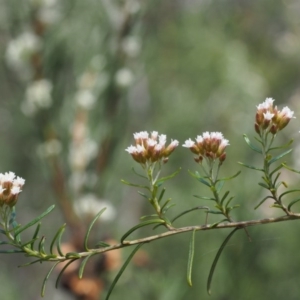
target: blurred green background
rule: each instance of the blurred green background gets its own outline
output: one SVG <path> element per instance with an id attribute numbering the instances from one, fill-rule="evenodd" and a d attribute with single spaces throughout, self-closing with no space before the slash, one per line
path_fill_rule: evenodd
<path id="1" fill-rule="evenodd" d="M 222 175 L 231 175 L 242 169 L 241 175 L 227 184 L 241 208 L 232 212 L 236 221 L 276 216 L 281 214 L 267 204 L 257 210 L 253 209 L 263 197 L 258 174 L 238 165 L 238 160 L 252 165 L 261 163 L 260 157 L 248 148 L 242 138 L 243 133 L 254 136 L 253 124 L 257 105 L 267 97 L 275 98 L 275 104 L 281 107 L 288 105 L 297 117 L 278 137 L 279 143 L 295 138 L 295 149 L 287 161 L 295 167 L 300 167 L 299 160 L 300 62 L 300 2 L 295 0 L 276 1 L 220 1 L 198 0 L 177 1 L 99 0 L 12 0 L 0 2 L 0 160 L 1 172 L 13 171 L 27 180 L 17 206 L 18 221 L 24 225 L 55 202 L 56 210 L 44 219 L 42 228 L 49 242 L 61 224 L 67 222 L 71 228 L 65 236 L 66 241 L 73 239 L 80 224 L 84 229 L 91 216 L 99 210 L 97 204 L 111 206 L 111 214 L 96 226 L 95 239 L 118 238 L 151 209 L 134 188 L 122 185 L 119 180 L 137 181 L 130 167 L 140 168 L 123 149 L 133 143 L 133 132 L 155 130 L 181 142 L 207 131 L 221 131 L 230 142 Z M 248 228 L 253 241 L 249 243 L 244 232 L 238 232 L 232 239 L 221 257 L 214 277 L 211 297 L 206 294 L 206 281 L 211 264 L 218 249 L 229 231 L 223 230 L 196 233 L 196 247 L 192 289 L 186 285 L 186 270 L 190 233 L 157 241 L 143 247 L 145 260 L 135 262 L 125 271 L 110 299 L 176 300 L 187 299 L 299 299 L 300 260 L 298 235 L 300 227 L 299 221 Z M 27 262 L 26 258 L 1 254 L 0 260 L 1 299 L 38 299 L 43 278 L 50 266 L 46 264 L 17 268 L 21 264 Z M 167 175 L 182 166 L 182 172 L 173 180 L 166 183 L 166 196 L 172 198 L 176 205 L 170 212 L 171 216 L 192 206 L 208 204 L 192 196 L 196 194 L 209 196 L 209 190 L 188 175 L 188 170 L 198 170 L 191 153 L 180 146 L 171 156 L 163 171 Z M 64 288 L 54 289 L 55 275 L 51 275 L 44 299 L 79 299 Z M 205 214 L 196 212 L 179 220 L 177 226 L 203 224 Z M 102 299 L 116 271 L 102 272 L 99 276 L 104 283 Z M 297 187 L 299 178 L 284 171 L 282 175 L 291 187 Z M 144 229 L 133 236 L 152 235 L 152 230 Z M 126 257 L 127 249 L 121 254 Z"/>

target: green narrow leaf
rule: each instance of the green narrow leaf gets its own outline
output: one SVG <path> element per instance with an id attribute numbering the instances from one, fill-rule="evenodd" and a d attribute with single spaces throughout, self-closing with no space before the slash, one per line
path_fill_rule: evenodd
<path id="1" fill-rule="evenodd" d="M 147 218 L 153 218 L 153 217 L 157 218 L 158 215 L 157 214 L 153 214 L 151 215 L 145 215 L 140 217 L 140 220 L 143 220 Z"/>
<path id="2" fill-rule="evenodd" d="M 290 190 L 283 193 L 279 196 L 279 201 L 281 202 L 282 201 L 281 198 L 286 195 L 294 192 L 299 192 L 300 190 L 300 189 L 292 189 L 294 190 Z"/>
<path id="3" fill-rule="evenodd" d="M 300 171 L 292 168 L 283 163 L 282 166 L 287 169 L 293 172 L 300 174 Z"/>
<path id="4" fill-rule="evenodd" d="M 1 255 L 2 254 L 6 254 L 19 253 L 24 253 L 24 251 L 22 250 L 6 249 L 8 250 L 0 250 Z"/>
<path id="5" fill-rule="evenodd" d="M 238 164 L 239 164 L 250 169 L 251 169 L 264 172 L 264 170 L 253 166 L 247 165 L 241 162 L 238 162 Z"/>
<path id="6" fill-rule="evenodd" d="M 232 210 L 241 206 L 238 204 L 235 205 L 230 207 L 226 207 L 226 212 L 228 213 Z"/>
<path id="7" fill-rule="evenodd" d="M 32 242 L 30 245 L 30 248 L 33 249 L 34 249 L 34 245 L 35 241 L 39 238 L 37 237 L 41 226 L 41 222 L 40 221 L 37 225 L 36 229 L 33 235 Z"/>
<path id="8" fill-rule="evenodd" d="M 165 214 L 170 208 L 176 206 L 176 205 L 177 204 L 173 203 L 165 207 L 164 208 L 163 213 Z"/>
<path id="9" fill-rule="evenodd" d="M 265 184 L 260 182 L 260 183 L 257 184 L 269 190 L 269 187 Z"/>
<path id="10" fill-rule="evenodd" d="M 13 226 L 14 228 L 16 223 L 18 225 L 15 221 L 16 217 L 16 213 L 15 208 L 14 206 L 11 211 L 10 217 L 9 224 L 13 224 Z"/>
<path id="11" fill-rule="evenodd" d="M 69 252 L 65 254 L 66 259 L 80 259 L 81 257 L 79 253 L 75 252 Z"/>
<path id="12" fill-rule="evenodd" d="M 270 207 L 278 208 L 282 209 L 283 208 L 282 205 L 275 203 Z"/>
<path id="13" fill-rule="evenodd" d="M 279 166 L 275 168 L 271 173 L 270 171 L 270 177 L 274 176 L 272 175 L 274 174 L 282 168 L 283 168 L 283 164 L 280 164 Z"/>
<path id="14" fill-rule="evenodd" d="M 211 187 L 211 184 L 206 181 L 202 178 L 198 178 L 198 182 L 199 181 L 203 184 L 209 187 Z"/>
<path id="15" fill-rule="evenodd" d="M 121 181 L 123 184 L 135 187 L 146 188 L 144 189 L 150 190 L 148 186 L 147 186 L 136 184 L 131 183 L 122 179 Z"/>
<path id="16" fill-rule="evenodd" d="M 37 260 L 26 263 L 18 266 L 20 269 L 20 267 L 24 267 L 34 264 L 38 262 L 42 262 L 44 260 L 42 259 L 37 259 Z"/>
<path id="17" fill-rule="evenodd" d="M 64 272 L 70 264 L 77 260 L 78 259 L 73 259 L 71 260 L 67 263 L 66 264 L 62 269 L 59 274 L 56 280 L 55 287 L 58 288 L 58 285 L 62 275 L 63 275 Z"/>
<path id="18" fill-rule="evenodd" d="M 66 223 L 64 224 L 59 228 L 52 241 L 50 247 L 50 253 L 53 254 L 53 249 L 54 245 L 61 233 L 62 232 L 65 230 L 66 224 Z"/>
<path id="19" fill-rule="evenodd" d="M 277 156 L 271 159 L 268 163 L 268 165 L 270 165 L 278 160 L 288 154 L 293 150 L 291 149 L 288 150 Z"/>
<path id="20" fill-rule="evenodd" d="M 184 215 L 190 212 L 200 209 L 204 209 L 209 210 L 209 207 L 205 206 L 198 206 L 196 207 L 195 207 L 191 209 L 185 211 L 181 213 L 172 219 L 171 223 L 172 221 L 172 223 L 179 218 Z"/>
<path id="21" fill-rule="evenodd" d="M 214 214 L 224 214 L 220 211 L 216 211 L 208 210 L 207 213 Z"/>
<path id="22" fill-rule="evenodd" d="M 216 199 L 214 198 L 203 196 L 193 195 L 194 197 L 200 199 L 205 200 L 209 200 L 216 201 Z"/>
<path id="23" fill-rule="evenodd" d="M 129 263 L 135 254 L 141 247 L 144 243 L 140 243 L 142 244 L 138 244 L 128 257 L 123 265 L 114 279 L 109 289 L 106 297 L 105 300 L 108 300 L 116 284 L 126 268 Z"/>
<path id="24" fill-rule="evenodd" d="M 160 203 L 166 190 L 167 189 L 163 188 L 158 199 L 158 203 Z"/>
<path id="25" fill-rule="evenodd" d="M 237 173 L 229 177 L 226 177 L 218 179 L 216 182 L 225 181 L 231 180 L 232 179 L 238 176 L 241 172 L 242 171 L 238 171 Z"/>
<path id="26" fill-rule="evenodd" d="M 124 241 L 126 237 L 128 237 L 131 233 L 140 228 L 148 225 L 162 223 L 160 224 L 167 223 L 164 220 L 160 219 L 152 219 L 154 220 L 149 220 L 142 222 L 139 224 L 133 227 L 124 234 L 121 239 L 121 243 L 123 243 L 123 241 Z"/>
<path id="27" fill-rule="evenodd" d="M 138 190 L 138 194 L 139 194 L 143 197 L 148 200 L 148 196 L 145 194 L 139 191 Z"/>
<path id="28" fill-rule="evenodd" d="M 210 296 L 211 292 L 211 285 L 213 276 L 215 269 L 216 266 L 221 254 L 225 247 L 228 242 L 232 236 L 236 231 L 240 229 L 240 228 L 237 227 L 232 231 L 231 232 L 226 238 L 219 249 L 214 260 L 209 273 L 207 284 L 207 291 Z"/>
<path id="29" fill-rule="evenodd" d="M 6 241 L 0 241 L 0 245 L 14 245 L 16 244 Z"/>
<path id="30" fill-rule="evenodd" d="M 260 139 L 255 136 L 254 135 L 254 139 L 262 145 L 263 145 L 263 143 Z"/>
<path id="31" fill-rule="evenodd" d="M 300 201 L 300 198 L 293 200 L 288 206 L 288 210 L 290 210 L 293 205 Z"/>
<path id="32" fill-rule="evenodd" d="M 57 250 L 60 256 L 64 256 L 64 255 L 61 249 L 61 239 L 66 227 L 64 226 L 63 225 L 62 230 L 59 230 L 59 232 L 57 240 Z"/>
<path id="33" fill-rule="evenodd" d="M 265 181 L 266 184 L 269 184 L 269 180 L 264 176 L 260 177 Z"/>
<path id="34" fill-rule="evenodd" d="M 243 134 L 244 139 L 245 141 L 252 150 L 254 150 L 254 151 L 259 153 L 262 154 L 262 151 L 251 143 L 249 138 L 248 138 L 246 134 Z"/>
<path id="35" fill-rule="evenodd" d="M 226 203 L 225 205 L 226 209 L 232 200 L 233 198 L 234 200 L 234 197 L 230 197 Z"/>
<path id="36" fill-rule="evenodd" d="M 217 181 L 216 190 L 218 194 L 221 192 L 221 191 L 225 183 L 225 181 L 219 181 L 218 183 Z"/>
<path id="37" fill-rule="evenodd" d="M 269 199 L 269 198 L 274 200 L 275 199 L 271 196 L 267 196 L 265 197 L 260 201 L 258 205 L 254 207 L 255 210 L 261 205 L 268 199 Z"/>
<path id="38" fill-rule="evenodd" d="M 58 262 L 57 262 L 54 264 L 46 275 L 45 277 L 42 285 L 41 296 L 44 297 L 45 293 L 46 283 L 49 278 L 50 275 L 54 269 L 60 262 L 59 260 Z"/>
<path id="39" fill-rule="evenodd" d="M 44 254 L 46 254 L 44 247 L 45 240 L 45 236 L 43 236 L 40 241 L 39 246 L 39 253 Z"/>
<path id="40" fill-rule="evenodd" d="M 164 204 L 162 205 L 161 210 L 162 211 L 167 205 L 171 200 L 171 198 L 168 198 Z"/>
<path id="41" fill-rule="evenodd" d="M 80 265 L 78 276 L 81 279 L 83 275 L 84 269 L 88 260 L 97 253 L 93 253 L 85 257 L 82 261 Z"/>
<path id="42" fill-rule="evenodd" d="M 222 206 L 223 204 L 223 203 L 229 194 L 229 191 L 227 191 L 222 198 L 220 202 L 221 204 Z"/>
<path id="43" fill-rule="evenodd" d="M 201 176 L 197 170 L 195 173 L 194 173 L 189 170 L 188 171 L 188 172 L 190 175 L 198 180 Z"/>
<path id="44" fill-rule="evenodd" d="M 210 225 L 210 228 L 214 228 L 218 225 L 223 222 L 228 221 L 227 217 L 226 219 L 223 219 Z M 220 214 L 222 214 L 221 212 Z"/>
<path id="45" fill-rule="evenodd" d="M 26 242 L 19 246 L 22 248 L 28 246 L 31 250 L 32 248 L 31 247 L 32 243 L 33 243 L 37 240 L 38 240 L 37 236 L 35 239 L 32 239 Z"/>
<path id="46" fill-rule="evenodd" d="M 105 242 L 101 241 L 100 242 L 96 243 L 95 247 L 97 248 L 108 247 L 111 245 Z"/>
<path id="47" fill-rule="evenodd" d="M 190 287 L 191 285 L 192 287 L 192 271 L 194 255 L 195 245 L 195 234 L 196 230 L 193 230 L 192 235 L 190 242 L 189 253 L 188 259 L 187 272 L 187 281 Z"/>
<path id="48" fill-rule="evenodd" d="M 139 176 L 140 177 L 148 180 L 148 178 L 144 175 L 142 175 L 135 171 L 135 170 L 132 166 L 132 172 Z"/>
<path id="49" fill-rule="evenodd" d="M 94 224 L 101 215 L 106 209 L 106 207 L 102 209 L 94 218 L 90 224 L 86 234 L 85 236 L 84 243 L 84 247 L 85 251 L 89 251 L 88 245 L 87 245 L 90 232 Z"/>
<path id="50" fill-rule="evenodd" d="M 273 150 L 280 149 L 288 147 L 292 144 L 294 140 L 292 138 L 289 142 L 281 146 L 275 147 L 270 148 L 269 151 Z"/>
<path id="51" fill-rule="evenodd" d="M 161 184 L 170 179 L 174 178 L 181 170 L 181 168 L 179 168 L 179 169 L 170 175 L 165 177 L 160 178 L 155 184 L 157 186 L 161 185 Z"/>
<path id="52" fill-rule="evenodd" d="M 16 230 L 15 231 L 15 236 L 17 236 L 22 232 L 28 228 L 32 226 L 37 223 L 48 214 L 54 209 L 55 205 L 53 205 L 49 207 L 46 211 L 36 218 L 24 226 Z"/>
<path id="53" fill-rule="evenodd" d="M 276 176 L 274 182 L 274 184 L 275 186 L 278 179 L 281 174 L 281 172 L 278 172 Z"/>

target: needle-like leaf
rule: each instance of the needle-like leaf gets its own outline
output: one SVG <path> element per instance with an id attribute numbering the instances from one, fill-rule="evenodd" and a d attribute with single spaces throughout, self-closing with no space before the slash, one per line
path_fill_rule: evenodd
<path id="1" fill-rule="evenodd" d="M 106 207 L 102 209 L 94 218 L 91 222 L 88 228 L 87 232 L 85 236 L 84 243 L 84 249 L 87 251 L 89 251 L 88 244 L 87 246 L 89 236 L 90 234 L 90 232 L 94 224 L 101 215 L 106 209 Z"/>
<path id="2" fill-rule="evenodd" d="M 190 242 L 189 249 L 188 263 L 187 268 L 187 281 L 190 287 L 191 285 L 192 287 L 192 271 L 194 255 L 195 245 L 195 234 L 196 230 L 193 230 L 192 235 Z"/>
<path id="3" fill-rule="evenodd" d="M 226 238 L 219 249 L 214 260 L 209 273 L 207 284 L 207 291 L 210 296 L 211 293 L 211 285 L 213 276 L 215 269 L 216 266 L 221 254 L 225 247 L 228 242 L 232 236 L 239 228 L 238 227 L 231 231 L 231 232 Z"/>
<path id="4" fill-rule="evenodd" d="M 106 297 L 105 300 L 108 300 L 116 284 L 126 268 L 129 263 L 135 254 L 140 248 L 143 244 L 143 243 L 139 244 L 134 248 L 134 249 L 126 260 L 125 262 L 114 279 L 109 289 Z"/>

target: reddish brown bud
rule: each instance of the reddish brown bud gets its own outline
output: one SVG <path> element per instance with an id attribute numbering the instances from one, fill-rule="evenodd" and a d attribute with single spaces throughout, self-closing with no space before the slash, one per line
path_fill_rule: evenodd
<path id="1" fill-rule="evenodd" d="M 276 125 L 272 125 L 270 129 L 270 131 L 274 136 L 278 131 L 278 127 Z"/>
<path id="2" fill-rule="evenodd" d="M 259 135 L 260 133 L 260 127 L 256 122 L 255 124 L 255 130 Z"/>
<path id="3" fill-rule="evenodd" d="M 221 162 L 224 162 L 226 158 L 226 153 L 225 152 L 221 154 L 219 158 L 220 163 Z"/>

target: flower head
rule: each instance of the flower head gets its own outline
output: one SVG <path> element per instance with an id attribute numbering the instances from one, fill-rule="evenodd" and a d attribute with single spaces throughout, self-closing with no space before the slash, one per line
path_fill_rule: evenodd
<path id="1" fill-rule="evenodd" d="M 282 110 L 278 110 L 277 106 L 273 106 L 274 99 L 270 98 L 266 98 L 266 100 L 262 103 L 257 106 L 256 118 L 255 129 L 258 134 L 260 134 L 264 131 L 274 134 L 286 127 L 292 118 L 294 118 L 294 112 L 290 110 L 286 105 Z"/>
<path id="2" fill-rule="evenodd" d="M 5 173 L 0 173 L 0 207 L 4 205 L 5 204 L 11 207 L 15 205 L 19 194 L 22 190 L 21 189 L 25 183 L 24 179 L 15 175 L 15 173 L 11 172 L 7 172 Z"/>
<path id="3" fill-rule="evenodd" d="M 143 131 L 139 132 L 133 134 L 135 141 L 135 146 L 132 145 L 125 149 L 131 155 L 135 161 L 144 165 L 148 163 L 149 164 L 159 161 L 166 162 L 169 156 L 175 149 L 180 143 L 176 140 L 171 140 L 171 144 L 167 145 L 166 146 L 167 136 L 163 134 L 158 134 L 157 130 L 150 133 Z"/>
<path id="4" fill-rule="evenodd" d="M 197 155 L 196 159 L 195 157 L 196 162 L 202 162 L 204 157 L 210 161 L 214 161 L 218 158 L 221 163 L 225 160 L 226 156 L 225 149 L 229 144 L 228 140 L 224 139 L 222 132 L 204 132 L 203 134 L 196 137 L 196 142 L 190 139 L 186 140 L 182 146 L 190 149 L 193 153 Z"/>

